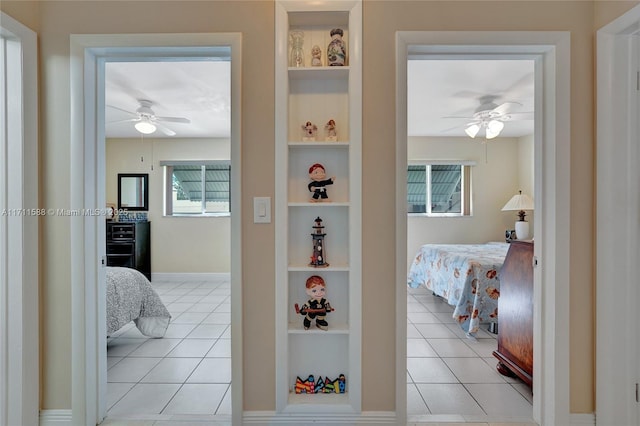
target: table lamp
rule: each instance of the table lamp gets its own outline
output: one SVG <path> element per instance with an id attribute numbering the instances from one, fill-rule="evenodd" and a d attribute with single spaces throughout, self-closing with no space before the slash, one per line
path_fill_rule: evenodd
<path id="1" fill-rule="evenodd" d="M 529 238 L 529 224 L 525 219 L 526 214 L 524 210 L 534 210 L 534 201 L 528 196 L 519 191 L 519 193 L 513 196 L 505 205 L 502 209 L 502 211 L 518 211 L 519 220 L 515 222 L 516 237 L 521 240 Z"/>

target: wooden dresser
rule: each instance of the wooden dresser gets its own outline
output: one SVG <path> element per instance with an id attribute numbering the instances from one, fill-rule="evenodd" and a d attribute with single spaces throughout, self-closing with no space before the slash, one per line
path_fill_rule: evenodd
<path id="1" fill-rule="evenodd" d="M 498 334 L 498 349 L 492 353 L 498 360 L 497 370 L 503 375 L 520 377 L 527 385 L 532 386 L 533 361 L 533 241 L 526 241 L 515 240 L 511 243 L 500 273 L 500 296 L 498 302 L 498 317 L 499 321 Z"/>

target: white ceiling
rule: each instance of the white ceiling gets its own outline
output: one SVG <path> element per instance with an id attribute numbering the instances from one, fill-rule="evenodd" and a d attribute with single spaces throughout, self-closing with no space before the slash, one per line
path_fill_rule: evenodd
<path id="1" fill-rule="evenodd" d="M 157 116 L 184 117 L 190 119 L 191 124 L 175 123 L 163 123 L 177 133 L 174 138 L 230 137 L 230 63 L 226 61 L 192 61 L 188 62 L 110 62 L 106 64 L 105 82 L 106 86 L 106 138 L 137 138 L 141 136 L 133 127 L 133 122 L 113 122 L 133 118 L 122 110 L 133 112 L 140 106 L 138 100 L 143 99 L 153 102 L 152 108 Z M 408 66 L 408 136 L 434 136 L 467 137 L 463 130 L 480 103 L 479 98 L 488 95 L 496 96 L 494 103 L 515 102 L 522 104 L 515 113 L 533 113 L 534 61 L 522 60 L 410 60 Z M 501 137 L 516 137 L 533 134 L 533 120 L 519 120 L 516 114 L 512 114 L 513 119 L 505 123 Z M 168 137 L 158 130 L 149 137 Z M 450 116 L 470 118 L 445 118 Z"/>
<path id="2" fill-rule="evenodd" d="M 408 136 L 434 136 L 467 137 L 464 130 L 475 110 L 481 105 L 480 98 L 484 96 L 495 96 L 494 103 L 499 105 L 505 102 L 516 102 L 522 105 L 511 111 L 512 120 L 506 122 L 500 137 L 517 137 L 533 134 L 533 119 L 520 120 L 518 114 L 532 118 L 534 109 L 534 63 L 530 60 L 410 60 L 408 66 L 407 75 L 408 83 Z M 446 118 L 451 116 L 467 118 Z"/>
<path id="3" fill-rule="evenodd" d="M 153 103 L 152 108 L 156 116 L 169 117 L 183 117 L 190 120 L 190 124 L 178 123 L 161 123 L 176 133 L 175 138 L 230 137 L 230 61 L 201 61 L 173 62 L 108 62 L 105 67 L 105 121 L 106 125 L 105 134 L 107 138 L 137 138 L 141 136 L 134 128 L 134 122 L 115 122 L 132 118 L 132 115 L 120 110 L 135 112 L 140 105 L 139 100 L 148 100 Z M 158 130 L 148 137 L 168 137 Z"/>

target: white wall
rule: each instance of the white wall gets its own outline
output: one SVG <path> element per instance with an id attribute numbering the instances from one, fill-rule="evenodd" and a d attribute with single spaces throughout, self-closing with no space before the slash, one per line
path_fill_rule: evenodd
<path id="1" fill-rule="evenodd" d="M 230 145 L 228 139 L 186 139 L 146 138 L 144 139 L 108 139 L 106 145 L 106 197 L 107 203 L 117 204 L 117 173 L 149 173 L 149 219 L 151 223 L 151 255 L 152 273 L 211 273 L 230 272 L 230 217 L 163 217 L 163 167 L 159 166 L 160 161 L 169 160 L 230 160 Z"/>
<path id="2" fill-rule="evenodd" d="M 506 229 L 514 229 L 514 224 L 517 219 L 515 212 L 501 212 L 502 208 L 519 189 L 531 196 L 533 187 L 533 136 L 520 138 L 498 138 L 484 143 L 476 139 L 464 138 L 448 138 L 410 137 L 408 141 L 408 160 L 463 160 L 476 162 L 472 169 L 472 217 L 428 217 L 424 215 L 409 215 L 407 226 L 408 236 L 408 266 L 421 245 L 428 243 L 456 244 L 465 243 L 482 243 L 490 241 L 504 241 L 504 233 Z M 532 227 L 533 216 L 528 214 L 527 219 Z"/>

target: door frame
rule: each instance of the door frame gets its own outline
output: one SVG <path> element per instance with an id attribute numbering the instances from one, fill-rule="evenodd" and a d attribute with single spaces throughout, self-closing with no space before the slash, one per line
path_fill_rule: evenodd
<path id="1" fill-rule="evenodd" d="M 640 378 L 638 359 L 640 355 L 640 329 L 636 312 L 640 297 L 640 291 L 637 287 L 637 266 L 640 262 L 640 227 L 637 220 L 640 215 L 640 196 L 637 191 L 640 178 L 637 162 L 640 157 L 638 118 L 640 111 L 638 103 L 638 35 L 640 28 L 640 5 L 597 31 L 597 172 L 596 193 L 597 197 L 596 248 L 596 409 L 598 423 L 636 425 L 640 422 L 640 416 L 635 387 Z"/>
<path id="2" fill-rule="evenodd" d="M 443 58 L 453 55 L 470 59 L 487 58 L 533 59 L 535 64 L 535 133 L 534 137 L 535 187 L 536 194 L 534 224 L 537 234 L 534 252 L 538 265 L 534 272 L 534 359 L 538 360 L 533 373 L 533 419 L 541 425 L 570 425 L 569 348 L 569 290 L 570 274 L 569 261 L 570 195 L 570 150 L 570 32 L 513 32 L 507 31 L 467 32 L 409 31 L 396 33 L 396 212 L 396 313 L 396 409 L 399 421 L 406 423 L 406 328 L 407 300 L 406 277 L 407 215 L 400 213 L 406 211 L 407 121 L 407 61 L 411 55 L 426 55 Z"/>
<path id="3" fill-rule="evenodd" d="M 94 208 L 105 205 L 104 73 L 104 62 L 109 59 L 128 57 L 194 58 L 208 56 L 212 50 L 221 47 L 230 47 L 231 61 L 231 295 L 232 415 L 235 423 L 242 415 L 242 349 L 241 204 L 241 77 L 241 33 L 199 33 L 195 34 L 124 34 L 102 35 L 71 35 L 70 48 L 71 123 L 70 209 Z M 106 325 L 101 319 L 106 317 L 106 304 L 99 296 L 104 290 L 104 269 L 101 265 L 104 254 L 104 217 L 88 216 L 71 223 L 72 350 L 72 424 L 98 424 L 106 414 L 106 355 L 104 348 L 106 337 Z"/>
<path id="4" fill-rule="evenodd" d="M 47 213 L 38 204 L 38 79 L 37 34 L 5 13 L 0 12 L 0 32 L 4 40 L 2 54 L 8 62 L 2 72 L 0 116 L 0 125 L 3 129 L 0 144 L 0 210 L 8 209 L 0 215 L 0 306 L 0 424 L 37 424 L 39 412 L 39 246 L 39 217 Z"/>

